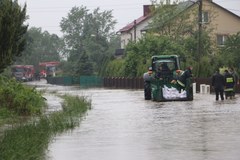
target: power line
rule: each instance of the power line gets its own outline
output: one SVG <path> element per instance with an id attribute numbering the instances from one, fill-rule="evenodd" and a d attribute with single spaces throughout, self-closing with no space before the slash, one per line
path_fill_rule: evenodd
<path id="1" fill-rule="evenodd" d="M 52 11 L 52 13 L 57 12 L 62 12 L 67 10 L 55 10 L 51 9 L 47 10 L 42 9 L 44 10 L 28 10 L 28 12 L 37 13 L 47 12 L 51 13 Z M 122 8 L 114 9 L 114 11 L 125 10 L 133 10 L 131 11 L 135 10 L 139 10 L 139 8 L 132 8 L 124 7 L 126 8 Z"/>

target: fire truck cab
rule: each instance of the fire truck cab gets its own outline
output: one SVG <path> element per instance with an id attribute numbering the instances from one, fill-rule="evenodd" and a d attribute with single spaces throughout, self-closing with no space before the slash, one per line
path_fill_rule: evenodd
<path id="1" fill-rule="evenodd" d="M 13 65 L 11 68 L 12 75 L 16 80 L 25 82 L 28 81 L 32 81 L 34 78 L 34 72 L 35 74 L 34 66 L 32 65 Z"/>
<path id="2" fill-rule="evenodd" d="M 40 77 L 43 78 L 50 77 L 54 77 L 56 76 L 57 66 L 61 63 L 57 61 L 52 61 L 50 62 L 41 62 L 39 63 L 40 73 Z"/>

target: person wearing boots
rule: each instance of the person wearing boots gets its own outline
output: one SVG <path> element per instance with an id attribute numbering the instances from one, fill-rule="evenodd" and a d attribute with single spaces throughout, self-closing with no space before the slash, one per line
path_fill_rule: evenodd
<path id="1" fill-rule="evenodd" d="M 224 74 L 225 80 L 225 91 L 224 89 L 225 93 L 225 98 L 228 99 L 228 96 L 231 100 L 233 98 L 234 84 L 235 84 L 233 75 L 230 74 L 228 70 L 223 71 L 225 72 L 225 76 Z"/>
<path id="2" fill-rule="evenodd" d="M 219 94 L 222 101 L 223 99 L 224 101 L 224 92 L 225 80 L 223 75 L 219 73 L 221 72 L 219 70 L 218 68 L 212 77 L 212 86 L 215 92 L 216 98 L 215 98 L 217 102 L 219 99 Z"/>

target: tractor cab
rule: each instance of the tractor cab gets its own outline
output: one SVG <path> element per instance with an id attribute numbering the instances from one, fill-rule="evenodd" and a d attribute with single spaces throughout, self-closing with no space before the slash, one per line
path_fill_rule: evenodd
<path id="1" fill-rule="evenodd" d="M 151 85 L 148 85 L 152 88 L 147 89 L 145 88 L 146 91 L 150 91 L 152 93 L 150 94 L 146 94 L 144 95 L 149 95 L 152 97 L 145 97 L 145 99 L 151 99 L 155 101 L 166 101 L 189 100 L 193 100 L 192 83 L 192 78 L 190 77 L 189 76 L 186 80 L 186 86 L 182 87 L 181 88 L 177 82 L 177 81 L 179 77 L 177 76 L 180 76 L 177 71 L 180 71 L 180 66 L 179 57 L 176 55 L 155 55 L 157 56 L 152 56 L 152 67 L 154 79 L 151 81 Z"/>

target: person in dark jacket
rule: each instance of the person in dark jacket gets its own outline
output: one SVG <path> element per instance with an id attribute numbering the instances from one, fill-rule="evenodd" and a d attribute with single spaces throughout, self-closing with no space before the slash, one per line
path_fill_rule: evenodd
<path id="1" fill-rule="evenodd" d="M 149 71 L 143 74 L 144 86 L 144 94 L 145 100 L 150 100 L 151 98 L 151 81 L 154 79 L 152 73 L 152 67 L 149 67 L 148 70 Z"/>
<path id="2" fill-rule="evenodd" d="M 212 87 L 214 88 L 216 97 L 216 101 L 220 100 L 219 99 L 219 96 L 220 94 L 221 100 L 224 100 L 224 92 L 225 80 L 223 75 L 221 74 L 220 73 L 218 68 L 212 77 Z"/>
<path id="3" fill-rule="evenodd" d="M 233 98 L 234 86 L 235 84 L 233 75 L 230 74 L 228 70 L 223 71 L 225 72 L 225 76 L 224 74 L 225 80 L 225 91 L 224 89 L 225 93 L 225 98 L 227 99 L 229 96 L 231 100 Z"/>
<path id="4" fill-rule="evenodd" d="M 171 77 L 171 71 L 168 66 L 166 62 L 163 62 L 163 63 L 159 65 L 157 72 L 155 76 L 156 76 L 156 78 L 162 79 L 166 77 Z"/>

